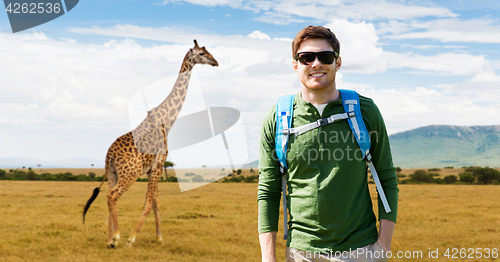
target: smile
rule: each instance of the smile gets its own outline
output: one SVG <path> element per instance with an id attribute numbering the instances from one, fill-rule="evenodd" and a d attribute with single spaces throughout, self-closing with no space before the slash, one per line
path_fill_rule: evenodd
<path id="1" fill-rule="evenodd" d="M 310 75 L 313 77 L 320 77 L 326 74 L 327 73 L 315 73 Z"/>

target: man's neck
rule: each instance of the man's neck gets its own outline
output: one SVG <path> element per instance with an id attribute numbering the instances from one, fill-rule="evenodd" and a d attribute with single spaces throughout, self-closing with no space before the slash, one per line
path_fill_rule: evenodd
<path id="1" fill-rule="evenodd" d="M 304 86 L 302 86 L 301 92 L 301 96 L 303 100 L 310 103 L 314 105 L 318 105 L 325 104 L 330 102 L 339 100 L 340 99 L 340 95 L 338 90 L 337 90 L 335 86 L 326 90 L 312 90 Z"/>

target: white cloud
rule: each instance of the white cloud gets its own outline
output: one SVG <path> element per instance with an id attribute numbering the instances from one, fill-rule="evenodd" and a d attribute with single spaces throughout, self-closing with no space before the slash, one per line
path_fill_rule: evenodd
<path id="1" fill-rule="evenodd" d="M 266 34 L 259 31 L 253 31 L 252 33 L 248 35 L 248 37 L 256 39 L 269 40 L 271 40 L 270 36 Z"/>
<path id="2" fill-rule="evenodd" d="M 377 34 L 382 35 L 389 34 L 387 33 L 394 34 L 400 34 L 411 30 L 411 28 L 409 24 L 405 22 L 400 22 L 396 20 L 391 20 L 387 22 L 379 22 L 377 25 Z"/>
<path id="3" fill-rule="evenodd" d="M 478 101 L 478 97 L 467 95 L 464 93 L 455 93 L 447 94 L 434 89 L 423 87 L 416 87 L 418 88 L 395 90 L 396 89 L 384 90 L 379 90 L 371 89 L 359 90 L 360 93 L 372 98 L 378 106 L 384 118 L 389 133 L 395 133 L 423 126 L 436 124 L 455 125 L 498 125 L 498 112 L 500 112 L 500 103 L 485 105 Z M 491 93 L 488 95 L 495 95 Z"/>
<path id="4" fill-rule="evenodd" d="M 445 53 L 428 56 L 424 56 L 419 54 L 407 53 L 384 52 L 384 54 L 388 59 L 389 67 L 394 68 L 409 68 L 427 72 L 436 73 L 442 75 L 473 76 L 493 73 L 489 61 L 483 56 L 476 56 L 467 54 L 455 53 Z"/>
<path id="5" fill-rule="evenodd" d="M 342 71 L 349 72 L 354 72 L 367 74 L 379 72 L 385 72 L 387 68 L 387 61 L 382 48 L 378 47 L 378 38 L 373 24 L 364 22 L 357 23 L 353 23 L 343 19 L 334 19 L 331 23 L 324 25 L 332 30 L 339 40 L 341 48 L 340 49 L 340 54 L 343 64 Z"/>
<path id="6" fill-rule="evenodd" d="M 334 18 L 343 19 L 366 20 L 391 19 L 406 20 L 429 16 L 440 17 L 457 17 L 457 15 L 445 8 L 431 5 L 427 2 L 422 2 L 414 4 L 409 4 L 402 1 L 370 0 L 369 1 L 363 0 L 350 1 L 342 0 L 329 1 L 313 0 L 308 1 L 288 0 L 267 1 L 257 0 L 241 0 L 237 1 L 227 0 L 184 0 L 183 2 L 211 7 L 214 6 L 228 6 L 234 8 L 252 11 L 258 15 L 254 18 L 258 21 L 280 25 L 305 21 L 298 17 L 311 18 L 317 21 L 326 22 Z M 179 0 L 163 0 L 161 4 L 175 3 L 182 2 Z"/>
<path id="7" fill-rule="evenodd" d="M 440 19 L 424 22 L 414 21 L 410 24 L 413 30 L 419 30 L 416 32 L 410 32 L 399 34 L 383 36 L 384 38 L 396 40 L 407 39 L 433 39 L 445 42 L 457 42 L 490 43 L 500 43 L 500 26 L 497 21 L 489 18 L 485 18 L 481 19 L 462 20 L 456 19 Z"/>

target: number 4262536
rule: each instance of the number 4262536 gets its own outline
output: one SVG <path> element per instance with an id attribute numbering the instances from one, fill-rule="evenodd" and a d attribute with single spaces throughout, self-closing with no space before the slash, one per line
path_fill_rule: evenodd
<path id="1" fill-rule="evenodd" d="M 60 13 L 61 11 L 61 4 L 57 3 L 54 4 L 50 3 L 9 3 L 9 4 L 6 9 L 7 13 L 19 14 L 23 13 L 24 14 L 31 14 L 52 13 Z"/>

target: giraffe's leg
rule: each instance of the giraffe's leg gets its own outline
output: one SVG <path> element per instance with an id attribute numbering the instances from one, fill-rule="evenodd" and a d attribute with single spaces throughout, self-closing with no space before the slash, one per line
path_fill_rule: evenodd
<path id="1" fill-rule="evenodd" d="M 118 246 L 118 242 L 120 238 L 118 223 L 118 219 L 117 204 L 118 200 L 125 191 L 134 183 L 137 176 L 133 176 L 133 179 L 125 179 L 119 180 L 116 184 L 108 193 L 107 198 L 108 196 L 109 220 L 108 245 L 110 248 L 114 248 Z"/>
<path id="2" fill-rule="evenodd" d="M 111 248 L 115 248 L 118 244 L 120 237 L 118 223 L 117 202 L 122 193 L 115 188 L 115 189 L 109 191 L 108 196 L 109 219 L 108 245 Z"/>
<path id="3" fill-rule="evenodd" d="M 161 236 L 161 229 L 160 210 L 159 192 L 158 187 L 159 189 L 158 185 L 156 188 L 156 192 L 154 196 L 153 203 L 153 208 L 155 216 L 156 226 L 157 241 L 163 244 L 163 240 Z"/>
<path id="4" fill-rule="evenodd" d="M 159 177 L 159 172 L 155 171 L 154 173 L 155 174 L 150 177 L 148 184 L 148 188 L 147 192 L 144 206 L 142 214 L 136 227 L 133 233 L 130 238 L 129 238 L 127 243 L 126 246 L 130 247 L 135 241 L 135 239 L 147 216 L 150 212 L 153 205 L 153 200 L 157 189 Z"/>
<path id="5" fill-rule="evenodd" d="M 117 186 L 118 179 L 115 167 L 112 162 L 109 167 L 108 176 L 108 185 L 110 189 L 107 195 L 108 201 L 109 216 L 108 229 L 108 239 L 107 243 L 109 247 L 113 248 L 118 245 L 118 241 L 120 237 L 119 234 L 118 224 L 117 209 L 117 201 L 121 194 L 122 193 L 118 193 Z"/>

